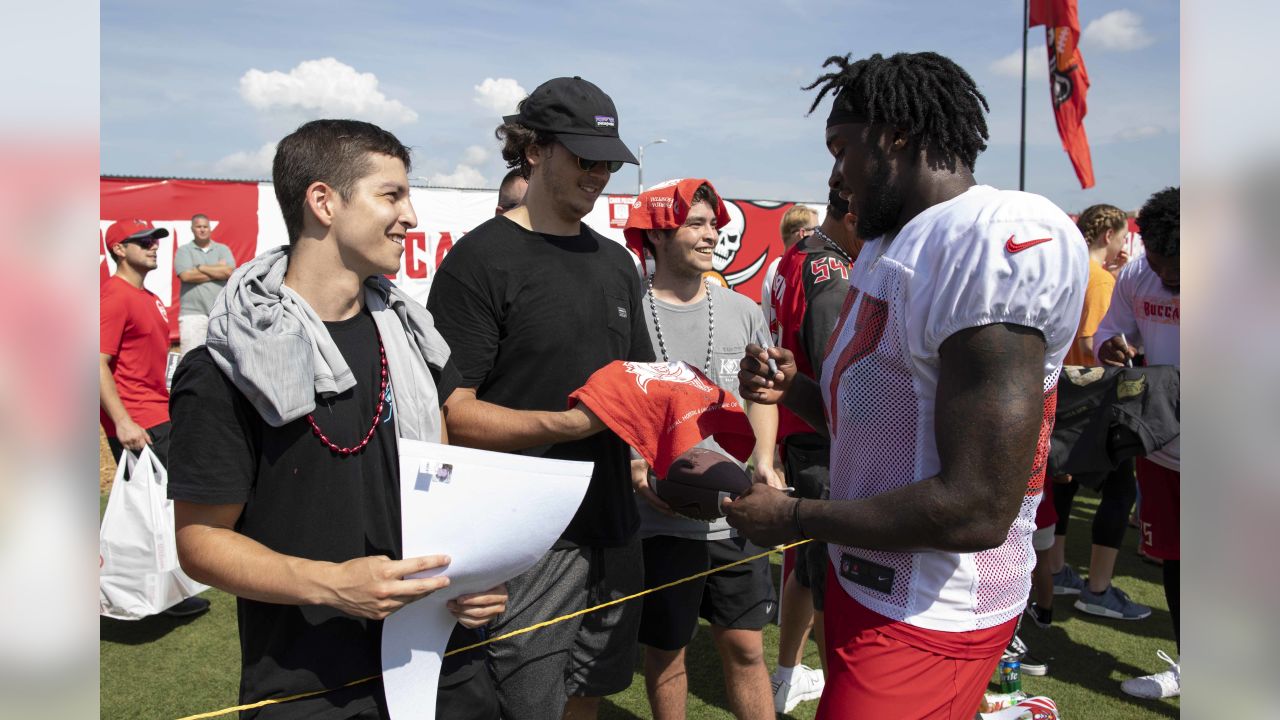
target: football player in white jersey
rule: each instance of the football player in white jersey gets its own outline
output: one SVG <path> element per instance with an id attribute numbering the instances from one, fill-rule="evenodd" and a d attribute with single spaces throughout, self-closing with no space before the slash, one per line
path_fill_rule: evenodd
<path id="1" fill-rule="evenodd" d="M 831 500 L 794 499 L 762 486 L 726 506 L 730 523 L 761 546 L 809 538 L 829 542 L 826 640 L 828 679 L 817 717 L 972 718 L 992 672 L 1013 635 L 1029 591 L 1035 508 L 1040 498 L 1061 361 L 1074 337 L 1087 276 L 1087 246 L 1068 216 L 1043 197 L 978 185 L 972 173 L 976 157 L 986 146 L 985 100 L 967 72 L 945 57 L 926 52 L 850 61 L 849 56 L 828 58 L 814 106 L 834 94 L 824 140 L 835 161 L 829 183 L 856 203 L 858 236 L 868 238 L 850 277 L 850 291 L 823 365 L 821 385 L 797 373 L 791 352 L 750 346 L 739 376 L 743 397 L 754 402 L 781 402 L 831 437 Z M 765 358 L 775 359 L 779 372 L 771 374 Z"/>

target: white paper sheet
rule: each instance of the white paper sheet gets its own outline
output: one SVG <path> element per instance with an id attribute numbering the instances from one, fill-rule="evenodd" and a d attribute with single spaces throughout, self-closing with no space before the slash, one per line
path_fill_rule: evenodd
<path id="1" fill-rule="evenodd" d="M 448 575 L 451 585 L 397 611 L 384 622 L 382 642 L 383 681 L 390 716 L 399 720 L 434 718 L 438 679 L 443 653 L 456 621 L 445 606 L 448 600 L 461 595 L 487 590 L 533 566 L 560 536 L 581 503 L 592 473 L 593 463 L 543 459 L 430 443 L 399 438 L 403 558 L 442 553 L 451 557 L 450 566 L 421 575 Z"/>

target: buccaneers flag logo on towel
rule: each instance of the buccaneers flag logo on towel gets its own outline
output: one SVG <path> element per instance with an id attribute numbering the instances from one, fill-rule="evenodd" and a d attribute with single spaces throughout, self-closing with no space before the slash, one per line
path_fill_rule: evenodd
<path id="1" fill-rule="evenodd" d="M 1091 155 L 1083 123 L 1087 111 L 1086 98 L 1089 82 L 1084 62 L 1077 46 L 1080 34 L 1076 0 L 1030 0 L 1029 26 L 1046 25 L 1051 94 L 1059 134 L 1083 188 L 1091 188 L 1094 184 Z"/>

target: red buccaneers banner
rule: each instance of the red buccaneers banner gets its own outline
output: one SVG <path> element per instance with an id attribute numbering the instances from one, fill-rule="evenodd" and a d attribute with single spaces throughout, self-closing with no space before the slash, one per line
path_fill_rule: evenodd
<path id="1" fill-rule="evenodd" d="M 114 220 L 139 218 L 169 230 L 170 235 L 161 242 L 157 268 L 147 275 L 144 285 L 167 305 L 172 337 L 177 338 L 179 282 L 172 268 L 177 245 L 191 242 L 190 218 L 197 213 L 209 216 L 214 240 L 229 245 L 239 265 L 266 249 L 289 242 L 271 183 L 102 177 L 100 181 L 101 214 L 99 243 L 101 279 L 108 278 L 115 265 L 104 245 L 105 230 Z M 407 235 L 401 269 L 391 278 L 421 303 L 426 301 L 432 277 L 446 254 L 470 229 L 493 217 L 497 192 L 411 188 L 411 196 L 420 225 Z M 713 257 L 713 268 L 727 285 L 758 302 L 765 268 L 783 252 L 778 230 L 782 215 L 796 203 L 740 200 L 725 200 L 731 219 L 722 229 Z M 598 232 L 622 244 L 622 232 L 634 195 L 603 195 L 584 221 Z M 826 208 L 812 205 L 821 215 Z"/>
<path id="2" fill-rule="evenodd" d="M 191 217 L 198 213 L 209 215 L 212 231 L 212 239 L 229 246 L 238 264 L 248 261 L 257 254 L 259 192 L 258 183 L 180 180 L 121 179 L 101 178 L 100 183 L 100 280 L 105 280 L 114 270 L 114 262 L 105 246 L 105 230 L 116 220 L 137 218 L 151 221 L 155 226 L 169 230 L 169 236 L 161 240 L 158 256 L 158 267 L 145 277 L 144 285 L 166 304 L 172 339 L 177 337 L 178 298 L 180 282 L 174 272 L 173 261 L 178 245 L 192 242 Z"/>
<path id="3" fill-rule="evenodd" d="M 1083 59 L 1077 46 L 1080 34 L 1076 0 L 1030 0 L 1029 26 L 1046 25 L 1051 94 L 1059 134 L 1083 188 L 1091 188 L 1094 184 L 1091 154 L 1083 123 L 1087 111 L 1086 94 L 1090 83 Z"/>

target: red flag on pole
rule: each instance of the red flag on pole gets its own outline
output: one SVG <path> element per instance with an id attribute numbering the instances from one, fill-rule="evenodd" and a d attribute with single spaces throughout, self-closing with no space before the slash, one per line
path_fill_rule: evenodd
<path id="1" fill-rule="evenodd" d="M 1069 156 L 1083 188 L 1093 187 L 1094 183 L 1091 155 L 1083 123 L 1087 111 L 1086 94 L 1090 84 L 1084 62 L 1077 46 L 1080 34 L 1076 0 L 1030 0 L 1029 26 L 1046 25 L 1051 94 L 1056 121 L 1063 146 Z"/>

